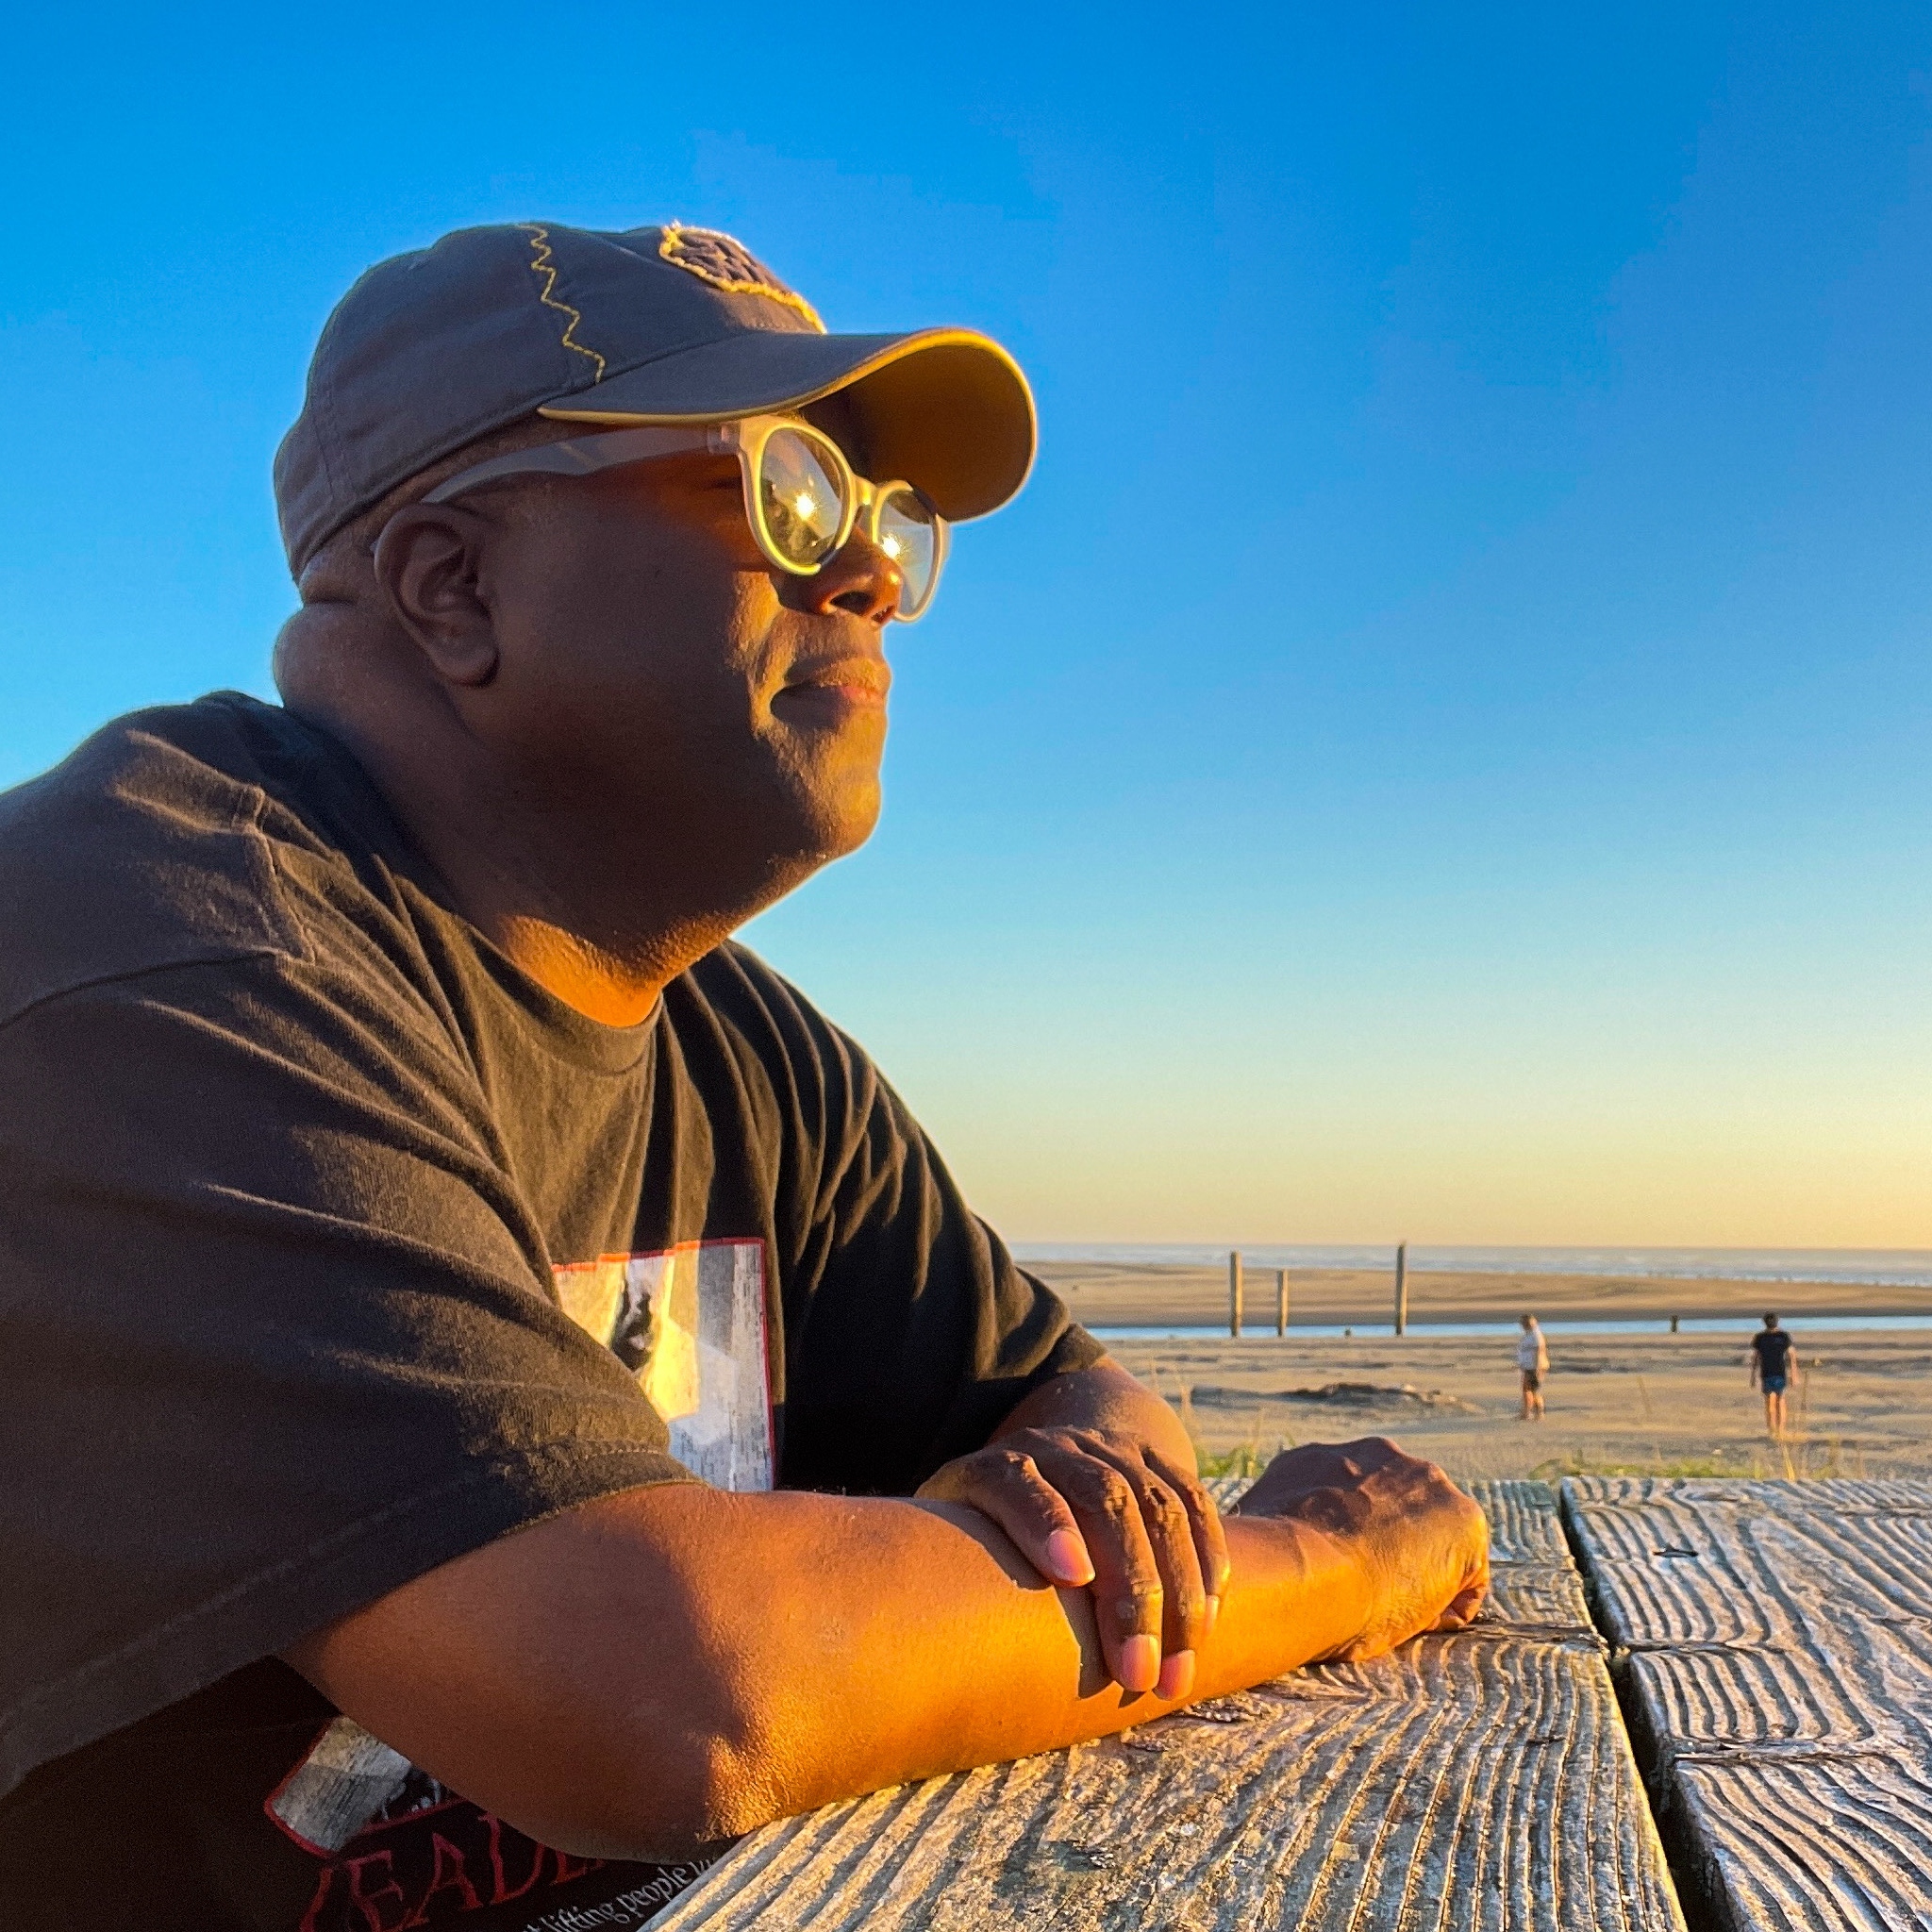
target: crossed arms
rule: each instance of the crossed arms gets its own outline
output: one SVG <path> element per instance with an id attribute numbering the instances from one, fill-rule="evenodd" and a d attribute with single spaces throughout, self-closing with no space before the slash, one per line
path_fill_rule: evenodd
<path id="1" fill-rule="evenodd" d="M 1138 1724 L 1189 1701 L 1258 1683 L 1317 1657 L 1374 1656 L 1422 1630 L 1469 1622 L 1487 1589 L 1487 1535 L 1479 1510 L 1437 1471 L 1378 1440 L 1279 1456 L 1224 1525 L 1195 1481 L 1191 1449 L 1170 1410 L 1110 1361 L 1041 1386 L 1012 1411 L 987 1447 L 944 1467 L 913 1500 L 795 1493 L 735 1494 L 686 1484 L 630 1490 L 570 1509 L 439 1568 L 292 1646 L 287 1658 L 346 1713 L 454 1789 L 547 1843 L 583 1855 L 662 1859 L 823 1803 L 917 1778 L 1047 1750 Z"/>

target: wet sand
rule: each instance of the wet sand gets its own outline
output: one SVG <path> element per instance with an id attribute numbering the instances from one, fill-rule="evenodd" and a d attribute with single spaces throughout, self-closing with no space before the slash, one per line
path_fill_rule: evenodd
<path id="1" fill-rule="evenodd" d="M 1249 1334 L 1241 1339 L 1196 1337 L 1111 1341 L 1116 1357 L 1181 1407 L 1207 1458 L 1265 1457 L 1284 1443 L 1388 1434 L 1462 1478 L 1603 1472 L 1805 1475 L 1932 1475 L 1932 1332 L 1806 1331 L 1804 1315 L 1932 1314 L 1932 1291 L 1876 1291 L 1846 1285 L 1507 1276 L 1410 1276 L 1410 1322 L 1509 1320 L 1525 1309 L 1543 1319 L 1657 1319 L 1657 1334 L 1551 1337 L 1544 1422 L 1521 1422 L 1511 1339 L 1391 1336 L 1388 1275 L 1293 1275 L 1291 1321 L 1377 1324 L 1356 1338 L 1274 1337 L 1273 1273 L 1256 1270 L 1248 1282 Z M 1080 1320 L 1096 1324 L 1225 1322 L 1225 1274 L 1220 1271 L 1061 1262 L 1032 1265 L 1065 1295 Z M 1744 1336 L 1665 1333 L 1669 1315 L 1756 1317 L 1774 1306 L 1795 1336 L 1802 1371 L 1789 1397 L 1790 1441 L 1768 1441 L 1760 1398 L 1749 1388 Z"/>
<path id="2" fill-rule="evenodd" d="M 1757 1320 L 1768 1308 L 1793 1322 L 1806 1316 L 1932 1315 L 1932 1288 L 1889 1288 L 1837 1282 L 1762 1282 L 1680 1277 L 1412 1273 L 1408 1276 L 1409 1322 L 1513 1321 L 1526 1311 L 1541 1320 L 1633 1319 L 1666 1321 L 1673 1315 Z M 1130 1325 L 1226 1324 L 1226 1269 L 1073 1261 L 1028 1261 L 1022 1264 L 1054 1287 L 1083 1324 Z M 1290 1324 L 1390 1325 L 1393 1276 L 1387 1271 L 1291 1270 Z M 1273 1329 L 1275 1303 L 1274 1270 L 1252 1266 L 1245 1271 L 1246 1324 Z"/>

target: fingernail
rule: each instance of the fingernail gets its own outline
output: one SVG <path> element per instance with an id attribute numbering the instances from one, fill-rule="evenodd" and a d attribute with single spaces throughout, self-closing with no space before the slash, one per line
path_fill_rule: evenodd
<path id="1" fill-rule="evenodd" d="M 1157 1687 L 1157 1693 L 1161 1699 L 1172 1700 L 1185 1698 L 1192 1689 L 1196 1668 L 1195 1653 L 1190 1649 L 1168 1656 L 1162 1662 Z"/>
<path id="2" fill-rule="evenodd" d="M 1221 1610 L 1221 1597 L 1217 1594 L 1210 1594 L 1206 1597 L 1205 1611 L 1205 1628 L 1209 1634 L 1214 1629 Z"/>
<path id="3" fill-rule="evenodd" d="M 1122 1687 L 1129 1691 L 1145 1692 L 1155 1689 L 1161 1674 L 1161 1657 L 1158 1641 L 1153 1635 L 1140 1634 L 1129 1638 L 1122 1643 L 1117 1674 Z"/>
<path id="4" fill-rule="evenodd" d="M 1053 1532 L 1047 1540 L 1046 1552 L 1049 1565 L 1058 1580 L 1072 1586 L 1083 1586 L 1094 1580 L 1094 1571 L 1083 1542 L 1074 1533 L 1063 1529 Z"/>

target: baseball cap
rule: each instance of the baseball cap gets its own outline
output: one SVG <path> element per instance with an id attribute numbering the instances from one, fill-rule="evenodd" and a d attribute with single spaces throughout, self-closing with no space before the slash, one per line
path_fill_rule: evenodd
<path id="1" fill-rule="evenodd" d="M 1037 432 L 1031 392 L 1015 360 L 991 338 L 969 328 L 929 328 L 896 334 L 829 334 L 810 306 L 729 235 L 675 224 L 613 232 L 531 222 L 466 228 L 368 270 L 332 312 L 316 345 L 302 412 L 277 450 L 274 480 L 285 552 L 296 575 L 328 538 L 407 479 L 477 439 L 529 415 L 608 425 L 701 424 L 800 408 L 839 392 L 871 475 L 915 484 L 949 522 L 983 515 L 1008 501 L 1022 486 L 1033 459 Z"/>

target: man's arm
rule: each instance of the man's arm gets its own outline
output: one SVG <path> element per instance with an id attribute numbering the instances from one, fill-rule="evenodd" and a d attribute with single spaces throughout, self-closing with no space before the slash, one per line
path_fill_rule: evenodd
<path id="1" fill-rule="evenodd" d="M 1086 1592 L 1050 1588 L 986 1516 L 958 1504 L 787 1493 L 739 1495 L 677 1484 L 627 1491 L 573 1509 L 444 1565 L 291 1648 L 288 1658 L 343 1711 L 449 1785 L 544 1841 L 579 1854 L 663 1857 L 814 1806 L 899 1782 L 1065 1745 L 1150 1720 L 1183 1700 L 1125 1691 L 1112 1679 Z M 1231 1568 L 1216 1626 L 1200 1647 L 1196 1694 L 1216 1694 L 1272 1677 L 1319 1656 L 1376 1654 L 1420 1630 L 1474 1616 L 1488 1577 L 1481 1512 L 1430 1466 L 1375 1441 L 1279 1457 L 1226 1529 Z"/>

